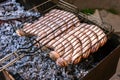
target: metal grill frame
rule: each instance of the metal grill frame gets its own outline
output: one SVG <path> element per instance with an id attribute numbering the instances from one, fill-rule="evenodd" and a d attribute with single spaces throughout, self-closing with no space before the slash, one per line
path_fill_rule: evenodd
<path id="1" fill-rule="evenodd" d="M 53 6 L 49 8 L 44 10 L 45 11 L 41 11 L 41 12 L 43 15 L 49 11 L 55 8 L 57 8 L 65 10 L 73 13 L 81 19 L 83 19 L 83 20 L 91 23 L 92 24 L 96 25 L 103 30 L 104 30 L 104 31 L 106 34 L 108 38 L 109 38 L 111 34 L 113 31 L 112 27 L 110 25 L 106 27 L 105 25 L 107 24 L 103 22 L 103 24 L 101 25 L 97 23 L 96 24 L 96 20 L 95 22 L 88 19 L 87 15 L 86 15 L 82 13 L 78 11 L 80 11 L 77 7 L 66 2 L 62 0 L 60 0 L 56 3 L 53 3 L 56 5 L 53 5 Z M 30 51 L 31 47 L 35 45 L 37 42 L 38 44 L 41 39 L 38 41 L 37 41 L 32 45 L 26 48 L 19 48 L 15 53 L 11 53 L 11 54 L 5 56 L 4 58 L 0 59 L 0 63 L 7 60 L 12 56 L 16 56 L 16 58 L 11 61 L 7 64 L 2 66 L 1 68 L 0 66 L 0 71 L 4 70 L 5 69 L 13 64 L 20 59 L 25 56 L 29 53 L 34 53 L 34 51 L 32 52 L 27 52 Z M 28 10 L 37 10 L 37 8 L 43 6 L 47 5 L 47 4 L 52 2 L 52 0 L 49 0 L 45 2 L 36 6 L 31 9 Z M 40 46 L 41 47 L 37 49 L 39 50 L 42 46 L 44 46 L 49 42 L 45 43 L 44 45 Z M 42 38 L 49 36 L 47 35 Z M 21 52 L 22 54 L 23 55 L 20 54 Z M 61 34 L 57 35 L 58 36 Z"/>

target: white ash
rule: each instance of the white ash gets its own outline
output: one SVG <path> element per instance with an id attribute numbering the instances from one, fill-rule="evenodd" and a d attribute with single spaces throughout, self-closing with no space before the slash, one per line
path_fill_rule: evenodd
<path id="1" fill-rule="evenodd" d="M 65 68 L 61 68 L 55 64 L 55 62 L 50 59 L 47 55 L 47 52 L 41 52 L 40 50 L 35 53 L 37 53 L 36 55 L 28 56 L 23 57 L 22 59 L 18 61 L 13 65 L 6 69 L 14 74 L 19 73 L 21 77 L 23 77 L 24 80 L 40 80 L 45 79 L 58 80 L 63 80 L 79 79 L 87 74 L 89 72 L 86 70 L 88 67 L 88 65 L 92 65 L 92 57 L 90 57 L 88 61 L 84 61 L 77 65 L 70 65 L 69 67 Z M 27 47 L 32 44 L 30 43 L 29 42 L 26 46 L 22 46 L 26 43 L 30 41 L 30 38 L 22 37 L 18 37 L 18 36 L 15 32 L 16 29 L 21 27 L 22 24 L 23 26 L 22 22 L 16 21 L 17 20 L 10 22 L 6 23 L 2 23 L 0 26 L 0 58 L 1 58 L 7 54 L 11 53 L 17 50 L 18 48 L 23 47 Z M 38 17 L 40 15 L 37 13 L 34 14 L 33 12 L 24 11 L 24 8 L 20 6 L 20 4 L 15 2 L 14 0 L 8 0 L 10 1 L 1 4 L 0 8 L 1 12 L 0 11 L 0 16 L 5 17 L 9 15 L 9 18 L 11 18 L 11 16 L 15 18 L 19 16 L 20 18 L 22 15 L 27 16 L 34 16 Z M 13 4 L 11 7 L 10 4 Z"/>

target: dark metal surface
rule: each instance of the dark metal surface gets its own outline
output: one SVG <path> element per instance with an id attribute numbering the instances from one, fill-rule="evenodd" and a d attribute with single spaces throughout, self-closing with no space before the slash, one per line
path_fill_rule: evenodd
<path id="1" fill-rule="evenodd" d="M 104 59 L 92 70 L 82 79 L 85 80 L 107 80 L 115 73 L 117 65 L 119 58 L 120 52 L 119 54 L 120 50 L 120 46 L 119 46 L 113 51 Z"/>
<path id="2" fill-rule="evenodd" d="M 0 2 L 6 1 L 4 0 L 0 0 Z"/>
<path id="3" fill-rule="evenodd" d="M 0 72 L 0 79 L 5 80 L 6 80 L 4 75 L 3 72 Z"/>
<path id="4" fill-rule="evenodd" d="M 97 60 L 94 60 L 100 62 L 95 66 L 96 67 L 92 69 L 83 79 L 84 80 L 109 80 L 109 79 L 116 71 L 117 66 L 120 55 L 120 44 L 119 46 L 120 42 L 118 41 L 119 37 L 117 35 L 113 35 L 113 37 L 108 42 L 101 50 L 104 50 L 101 52 L 100 50 L 101 54 L 104 54 L 104 57 L 100 59 L 100 57 L 99 59 L 96 53 L 95 55 L 93 56 L 97 58 L 94 58 Z"/>

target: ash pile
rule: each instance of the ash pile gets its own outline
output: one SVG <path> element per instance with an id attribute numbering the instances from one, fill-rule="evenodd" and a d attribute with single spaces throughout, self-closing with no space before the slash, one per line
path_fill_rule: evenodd
<path id="1" fill-rule="evenodd" d="M 47 52 L 43 52 L 40 50 L 36 52 L 38 54 L 34 55 L 30 54 L 29 55 L 24 57 L 20 60 L 18 61 L 13 65 L 7 68 L 7 70 L 13 74 L 13 75 L 18 74 L 25 80 L 33 80 L 50 79 L 54 80 L 59 79 L 61 80 L 66 79 L 64 80 L 73 79 L 79 79 L 85 76 L 90 70 L 94 65 L 93 57 L 91 56 L 87 59 L 83 60 L 82 62 L 77 65 L 71 65 L 67 67 L 63 68 L 60 67 L 56 65 L 54 61 L 53 61 L 47 56 Z M 7 54 L 12 53 L 18 49 L 18 48 L 27 47 L 30 45 L 32 45 L 32 43 L 27 43 L 34 39 L 35 37 L 30 38 L 24 37 L 19 37 L 16 33 L 15 31 L 23 26 L 26 21 L 31 20 L 31 18 L 35 18 L 40 17 L 40 13 L 28 11 L 25 11 L 23 7 L 18 3 L 14 0 L 8 0 L 0 4 L 0 40 L 0 58 L 4 57 Z M 34 46 L 33 49 L 35 48 Z M 19 80 L 18 78 L 17 80 Z M 27 45 L 24 45 L 25 44 Z"/>

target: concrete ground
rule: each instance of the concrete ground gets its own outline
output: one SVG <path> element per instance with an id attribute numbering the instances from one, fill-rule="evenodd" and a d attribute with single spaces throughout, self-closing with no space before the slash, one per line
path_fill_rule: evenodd
<path id="1" fill-rule="evenodd" d="M 120 33 L 120 15 L 116 15 L 108 12 L 104 10 L 101 10 L 100 13 L 103 20 L 103 21 L 108 23 L 112 25 L 115 30 L 116 33 Z"/>
<path id="2" fill-rule="evenodd" d="M 90 8 L 95 9 L 97 8 L 102 9 L 114 9 L 118 11 L 120 15 L 120 0 L 63 0 L 75 5 L 80 9 Z"/>
<path id="3" fill-rule="evenodd" d="M 95 20 L 101 24 L 103 22 L 110 24 L 113 28 L 115 33 L 119 34 L 120 36 L 120 15 L 116 15 L 106 11 L 107 10 L 96 10 L 94 14 L 89 16 L 89 19 Z"/>

